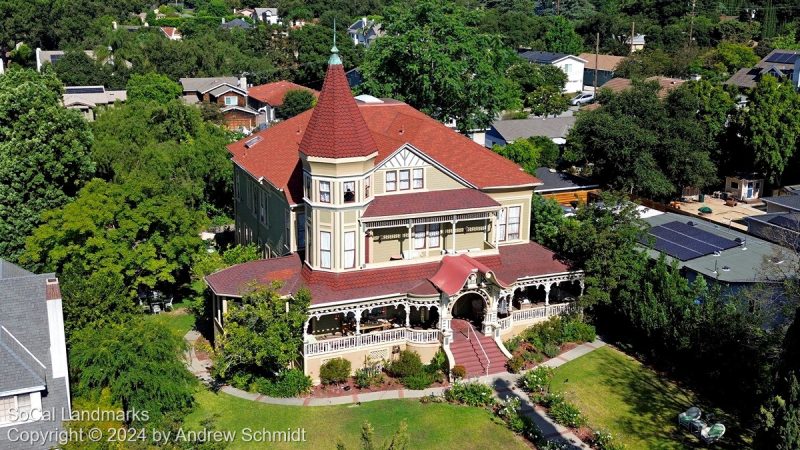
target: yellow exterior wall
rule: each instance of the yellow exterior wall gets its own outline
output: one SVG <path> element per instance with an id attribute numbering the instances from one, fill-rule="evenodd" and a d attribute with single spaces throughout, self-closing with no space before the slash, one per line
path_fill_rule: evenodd
<path id="1" fill-rule="evenodd" d="M 312 381 L 316 384 L 320 384 L 319 374 L 319 370 L 323 363 L 334 358 L 342 358 L 351 362 L 351 375 L 354 375 L 356 370 L 364 367 L 365 358 L 368 358 L 372 352 L 384 350 L 387 355 L 389 360 L 393 360 L 397 358 L 397 353 L 392 353 L 394 347 L 398 347 L 401 351 L 406 349 L 415 351 L 420 354 L 421 359 L 423 363 L 428 364 L 441 347 L 439 343 L 429 344 L 417 344 L 397 343 L 399 344 L 381 345 L 350 351 L 333 353 L 307 358 L 305 360 L 305 373 L 312 378 Z"/>

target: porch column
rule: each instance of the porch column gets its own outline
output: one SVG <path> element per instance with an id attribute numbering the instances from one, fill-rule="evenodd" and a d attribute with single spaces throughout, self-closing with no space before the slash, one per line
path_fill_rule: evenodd
<path id="1" fill-rule="evenodd" d="M 406 303 L 402 305 L 404 309 L 405 313 L 405 327 L 410 328 L 410 316 L 411 306 Z"/>
<path id="2" fill-rule="evenodd" d="M 580 288 L 580 296 L 582 296 L 584 295 L 585 285 L 584 280 L 582 279 L 579 280 Z"/>
<path id="3" fill-rule="evenodd" d="M 356 329 L 355 332 L 356 336 L 361 334 L 360 330 L 360 326 L 361 316 L 363 311 L 361 310 L 355 310 Z"/>
<path id="4" fill-rule="evenodd" d="M 309 316 L 307 320 L 304 322 L 303 331 L 303 342 L 307 342 L 308 334 L 308 329 L 311 319 L 312 321 L 313 316 Z"/>
<path id="5" fill-rule="evenodd" d="M 491 223 L 492 223 L 492 230 L 494 234 L 494 238 L 493 240 L 495 249 L 496 248 L 498 248 L 499 242 L 499 237 L 497 231 L 497 214 L 493 214 Z"/>
<path id="6" fill-rule="evenodd" d="M 410 220 L 409 219 L 408 230 L 408 257 L 410 257 L 411 253 L 413 250 L 413 226 Z M 407 259 L 409 258 L 405 258 L 403 259 Z"/>
<path id="7" fill-rule="evenodd" d="M 456 227 L 457 221 L 454 216 L 452 222 L 451 220 L 452 228 L 452 252 L 450 253 L 455 254 L 456 252 Z"/>
<path id="8" fill-rule="evenodd" d="M 547 284 L 543 287 L 545 287 L 545 302 L 546 306 L 549 305 L 549 295 L 551 288 L 552 284 L 554 284 L 556 283 L 551 283 L 551 284 Z"/>

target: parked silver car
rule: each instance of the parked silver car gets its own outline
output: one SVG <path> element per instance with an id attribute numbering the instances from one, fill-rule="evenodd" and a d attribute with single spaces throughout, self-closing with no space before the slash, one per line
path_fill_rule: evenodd
<path id="1" fill-rule="evenodd" d="M 570 100 L 570 104 L 574 106 L 585 105 L 583 104 L 588 104 L 594 101 L 595 97 L 594 93 L 579 93 L 574 97 Z"/>

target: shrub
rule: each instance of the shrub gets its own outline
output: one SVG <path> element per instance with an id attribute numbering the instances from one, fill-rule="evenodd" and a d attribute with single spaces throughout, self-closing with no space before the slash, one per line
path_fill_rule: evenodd
<path id="1" fill-rule="evenodd" d="M 514 373 L 519 373 L 522 369 L 525 364 L 525 360 L 522 356 L 516 355 L 511 358 L 511 359 L 507 361 L 506 365 L 509 372 Z"/>
<path id="2" fill-rule="evenodd" d="M 591 325 L 575 319 L 564 322 L 563 326 L 564 342 L 572 342 L 581 343 L 594 341 L 596 337 L 595 327 Z"/>
<path id="3" fill-rule="evenodd" d="M 320 378 L 323 384 L 328 384 L 341 383 L 347 380 L 350 375 L 351 369 L 351 365 L 350 361 L 342 358 L 334 358 L 324 363 L 320 368 Z"/>
<path id="4" fill-rule="evenodd" d="M 504 342 L 504 345 L 509 352 L 513 353 L 520 345 L 523 341 L 522 337 L 520 336 L 516 336 Z"/>
<path id="5" fill-rule="evenodd" d="M 558 393 L 548 392 L 542 396 L 539 403 L 546 407 L 551 407 L 554 405 L 565 401 L 563 395 Z"/>
<path id="6" fill-rule="evenodd" d="M 452 387 L 445 392 L 445 398 L 450 402 L 464 404 L 470 406 L 485 406 L 494 404 L 495 400 L 492 394 L 492 389 L 487 385 L 480 383 L 468 383 L 456 382 Z"/>
<path id="7" fill-rule="evenodd" d="M 312 385 L 311 379 L 298 369 L 289 369 L 281 372 L 274 380 L 263 377 L 254 377 L 249 386 L 249 390 L 273 397 L 293 397 L 310 392 Z"/>
<path id="8" fill-rule="evenodd" d="M 405 387 L 409 389 L 416 390 L 420 390 L 425 389 L 430 386 L 434 382 L 434 378 L 433 374 L 425 371 L 421 371 L 421 372 L 402 378 L 401 381 Z"/>
<path id="9" fill-rule="evenodd" d="M 369 368 L 361 368 L 356 371 L 354 379 L 357 387 L 362 389 L 367 388 L 374 386 L 380 385 L 383 381 L 383 375 L 379 372 Z"/>
<path id="10" fill-rule="evenodd" d="M 443 350 L 439 348 L 439 351 L 435 354 L 430 363 L 427 367 L 432 374 L 439 371 L 446 372 L 449 368 L 447 357 Z"/>
<path id="11" fill-rule="evenodd" d="M 549 358 L 553 358 L 557 356 L 560 352 L 560 348 L 558 345 L 551 343 L 546 343 L 543 349 L 543 353 Z"/>
<path id="12" fill-rule="evenodd" d="M 451 372 L 454 379 L 462 379 L 466 377 L 466 370 L 464 366 L 462 365 L 455 365 L 452 370 Z"/>
<path id="13" fill-rule="evenodd" d="M 603 430 L 599 430 L 595 432 L 591 442 L 593 446 L 599 450 L 625 450 L 625 446 L 623 444 L 615 442 L 611 433 Z"/>
<path id="14" fill-rule="evenodd" d="M 537 392 L 541 393 L 546 391 L 553 377 L 553 369 L 545 366 L 540 366 L 526 373 L 525 373 L 521 380 L 523 388 L 529 392 Z"/>
<path id="15" fill-rule="evenodd" d="M 548 414 L 558 423 L 564 426 L 576 428 L 586 424 L 586 420 L 577 407 L 562 398 L 562 401 L 554 403 L 549 409 Z"/>
<path id="16" fill-rule="evenodd" d="M 416 375 L 422 372 L 424 368 L 419 355 L 416 351 L 404 350 L 399 353 L 397 360 L 392 362 L 389 367 L 389 372 L 393 375 L 399 378 L 405 378 L 409 376 Z"/>
<path id="17" fill-rule="evenodd" d="M 544 360 L 544 356 L 537 352 L 527 351 L 522 354 L 523 359 L 528 362 L 539 363 L 543 361 Z"/>
<path id="18" fill-rule="evenodd" d="M 523 416 L 520 415 L 520 402 L 519 398 L 509 396 L 503 401 L 501 403 L 498 409 L 497 414 L 504 419 L 509 428 L 516 433 L 523 433 L 526 427 L 526 423 Z"/>

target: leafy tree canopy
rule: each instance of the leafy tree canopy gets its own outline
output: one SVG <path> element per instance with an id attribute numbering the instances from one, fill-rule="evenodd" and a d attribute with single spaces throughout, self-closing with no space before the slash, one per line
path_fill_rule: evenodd
<path id="1" fill-rule="evenodd" d="M 455 120 L 460 131 L 487 127 L 499 112 L 512 105 L 519 96 L 515 84 L 505 77 L 505 71 L 513 60 L 513 54 L 503 46 L 497 36 L 480 32 L 474 24 L 481 20 L 478 13 L 452 3 L 426 0 L 387 10 L 386 36 L 376 40 L 369 49 L 362 66 L 365 82 L 360 88 L 363 92 L 380 97 L 392 97 L 405 101 L 441 121 Z"/>
<path id="2" fill-rule="evenodd" d="M 278 117 L 284 120 L 295 116 L 313 107 L 316 101 L 314 96 L 309 90 L 290 90 L 285 94 L 282 106 L 278 110 Z"/>
<path id="3" fill-rule="evenodd" d="M 535 174 L 536 169 L 540 167 L 554 167 L 557 160 L 559 151 L 557 145 L 547 138 L 541 136 L 525 139 L 519 139 L 513 142 L 503 146 L 495 146 L 492 150 L 522 166 L 524 170 L 530 174 Z"/>
<path id="4" fill-rule="evenodd" d="M 0 77 L 0 255 L 15 261 L 23 249 L 25 239 L 41 221 L 40 215 L 49 209 L 61 207 L 73 198 L 81 187 L 93 175 L 95 168 L 89 150 L 92 143 L 92 135 L 87 124 L 77 112 L 64 109 L 60 106 L 62 86 L 52 74 L 39 74 L 30 70 L 11 70 Z"/>
<path id="5" fill-rule="evenodd" d="M 150 101 L 163 104 L 167 103 L 180 97 L 182 92 L 182 86 L 163 75 L 151 72 L 143 75 L 135 74 L 129 79 L 126 87 L 127 93 L 127 98 L 129 102 L 144 101 Z"/>

